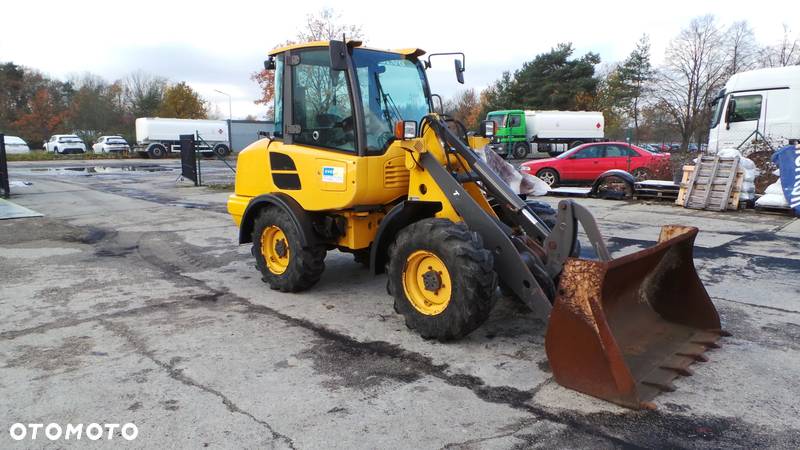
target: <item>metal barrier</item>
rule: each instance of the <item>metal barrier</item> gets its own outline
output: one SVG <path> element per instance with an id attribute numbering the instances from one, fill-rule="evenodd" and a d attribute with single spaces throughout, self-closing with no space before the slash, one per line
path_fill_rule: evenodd
<path id="1" fill-rule="evenodd" d="M 0 132 L 0 189 L 4 198 L 10 198 L 10 187 L 6 153 L 5 142 L 5 135 Z"/>
<path id="2" fill-rule="evenodd" d="M 201 182 L 199 164 L 196 154 L 194 135 L 190 134 L 185 135 L 180 135 L 181 173 L 181 177 L 192 180 L 196 186 L 200 186 Z"/>

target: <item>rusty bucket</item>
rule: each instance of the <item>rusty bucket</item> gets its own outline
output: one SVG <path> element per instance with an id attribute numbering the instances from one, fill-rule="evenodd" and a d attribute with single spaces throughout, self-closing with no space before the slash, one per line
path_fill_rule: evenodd
<path id="1" fill-rule="evenodd" d="M 672 381 L 675 377 L 692 375 L 689 366 L 694 362 L 707 360 L 703 353 L 708 349 L 718 347 L 717 340 L 723 335 L 718 314 L 696 272 L 693 261 L 693 246 L 698 230 L 693 227 L 670 225 L 662 228 L 658 243 L 653 247 L 609 261 L 569 259 L 564 266 L 549 322 L 546 337 L 546 351 L 556 381 L 563 386 L 634 409 L 655 408 L 651 400 L 661 392 L 675 390 Z"/>

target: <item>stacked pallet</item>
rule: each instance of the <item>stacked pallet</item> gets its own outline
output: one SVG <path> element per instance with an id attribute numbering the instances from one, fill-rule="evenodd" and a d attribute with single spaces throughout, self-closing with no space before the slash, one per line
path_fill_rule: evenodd
<path id="1" fill-rule="evenodd" d="M 698 158 L 696 166 L 683 166 L 683 177 L 676 203 L 686 208 L 722 211 L 729 209 L 737 210 L 739 206 L 739 200 L 745 173 L 739 168 L 739 157 L 726 158 L 715 156 L 703 156 Z"/>

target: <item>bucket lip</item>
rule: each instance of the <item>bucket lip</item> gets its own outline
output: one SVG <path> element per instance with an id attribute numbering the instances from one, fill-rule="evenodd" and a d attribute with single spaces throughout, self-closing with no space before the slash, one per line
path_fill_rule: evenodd
<path id="1" fill-rule="evenodd" d="M 681 229 L 679 233 L 666 240 L 656 242 L 654 245 L 626 255 L 603 262 L 607 268 L 613 268 L 618 266 L 627 264 L 644 256 L 664 252 L 672 246 L 688 241 L 693 250 L 693 243 L 698 233 L 699 229 L 696 227 L 680 225 L 664 225 L 661 229 L 662 233 L 667 229 Z"/>
<path id="2" fill-rule="evenodd" d="M 580 261 L 585 264 L 588 263 L 598 266 L 598 269 L 606 271 L 620 265 L 624 265 L 642 257 L 642 256 L 665 251 L 670 247 L 684 241 L 690 241 L 693 250 L 693 243 L 699 231 L 698 227 L 675 224 L 668 224 L 661 227 L 662 234 L 666 229 L 680 230 L 677 234 L 670 238 L 662 241 L 657 241 L 654 245 L 632 253 L 605 261 L 575 257 L 568 257 L 565 264 L 570 264 L 571 261 Z"/>

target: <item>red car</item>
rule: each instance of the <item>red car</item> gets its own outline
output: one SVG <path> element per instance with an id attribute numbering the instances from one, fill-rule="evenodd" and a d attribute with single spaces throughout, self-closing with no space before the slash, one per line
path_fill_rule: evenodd
<path id="1" fill-rule="evenodd" d="M 638 181 L 655 178 L 662 178 L 671 174 L 670 153 L 653 153 L 639 147 L 622 142 L 600 142 L 580 145 L 554 158 L 532 160 L 521 164 L 520 171 L 535 175 L 552 186 L 559 184 L 570 184 L 591 183 L 601 174 L 612 169 L 620 169 L 631 173 Z"/>

